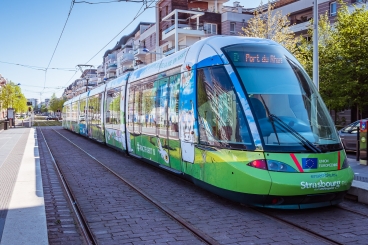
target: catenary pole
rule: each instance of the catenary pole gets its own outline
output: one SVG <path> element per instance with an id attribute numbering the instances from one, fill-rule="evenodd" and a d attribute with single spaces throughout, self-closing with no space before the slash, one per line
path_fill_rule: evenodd
<path id="1" fill-rule="evenodd" d="M 314 0 L 313 13 L 313 80 L 316 87 L 319 91 L 319 67 L 318 48 L 318 0 Z"/>

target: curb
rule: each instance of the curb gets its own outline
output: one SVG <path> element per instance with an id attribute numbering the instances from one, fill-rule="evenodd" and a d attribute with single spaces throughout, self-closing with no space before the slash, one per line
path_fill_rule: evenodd
<path id="1" fill-rule="evenodd" d="M 368 183 L 360 181 L 353 180 L 352 186 L 351 187 L 348 192 L 348 195 L 355 197 L 354 199 L 355 199 L 360 203 L 368 204 Z"/>

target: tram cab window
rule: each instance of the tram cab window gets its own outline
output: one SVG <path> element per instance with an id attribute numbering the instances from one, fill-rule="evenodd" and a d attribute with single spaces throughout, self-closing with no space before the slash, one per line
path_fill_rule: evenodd
<path id="1" fill-rule="evenodd" d="M 197 94 L 199 129 L 200 134 L 199 137 L 200 143 L 203 144 L 223 147 L 246 148 L 246 145 L 251 145 L 252 141 L 246 119 L 240 103 L 236 95 L 231 81 L 224 67 L 210 67 L 197 70 Z"/>
<path id="2" fill-rule="evenodd" d="M 306 147 L 304 142 L 309 141 L 309 145 L 314 144 L 321 148 L 328 150 L 337 150 L 341 149 L 341 144 L 334 125 L 330 117 L 327 109 L 318 93 L 307 74 L 301 67 L 297 60 L 288 52 L 280 46 L 274 45 L 252 44 L 240 44 L 224 48 L 224 50 L 245 88 L 248 97 L 248 101 L 251 106 L 253 115 L 258 125 L 260 133 L 263 137 L 264 149 L 269 150 L 285 152 L 294 151 L 310 151 L 315 152 L 316 148 Z"/>

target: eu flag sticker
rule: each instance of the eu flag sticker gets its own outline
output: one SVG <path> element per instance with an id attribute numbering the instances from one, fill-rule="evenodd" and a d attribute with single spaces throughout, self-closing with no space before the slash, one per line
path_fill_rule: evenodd
<path id="1" fill-rule="evenodd" d="M 318 159 L 316 158 L 302 158 L 302 168 L 305 169 L 317 169 L 318 165 Z"/>

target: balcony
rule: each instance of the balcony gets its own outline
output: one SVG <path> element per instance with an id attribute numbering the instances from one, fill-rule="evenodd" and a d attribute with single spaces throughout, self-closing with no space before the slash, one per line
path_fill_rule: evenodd
<path id="1" fill-rule="evenodd" d="M 290 26 L 290 31 L 294 32 L 295 33 L 308 30 L 310 23 L 311 22 L 307 21 L 305 22 L 304 22 Z"/>
<path id="2" fill-rule="evenodd" d="M 133 52 L 135 58 L 142 58 L 146 56 L 147 52 L 145 51 L 144 50 L 145 47 L 141 45 L 136 45 Z"/>
<path id="3" fill-rule="evenodd" d="M 129 71 L 133 71 L 135 69 L 131 66 L 123 66 L 122 70 L 123 72 L 124 73 Z"/>
<path id="4" fill-rule="evenodd" d="M 120 58 L 120 63 L 122 66 L 130 64 L 134 61 L 134 54 L 130 53 L 124 53 Z"/>
<path id="5" fill-rule="evenodd" d="M 106 71 L 110 73 L 111 72 L 115 72 L 117 68 L 117 65 L 115 63 L 111 63 L 107 65 L 107 67 Z"/>
<path id="6" fill-rule="evenodd" d="M 175 47 L 170 47 L 172 48 L 169 48 L 165 50 L 163 50 L 163 54 L 166 56 L 173 54 L 175 51 Z M 185 45 L 179 45 L 179 49 L 178 49 L 179 51 L 183 49 L 189 47 Z"/>
<path id="7" fill-rule="evenodd" d="M 200 37 L 204 37 L 206 34 L 202 25 L 190 24 L 192 25 L 186 24 L 178 24 L 178 28 L 176 30 L 174 24 L 162 32 L 162 40 L 168 41 L 172 41 L 175 40 L 175 32 L 179 33 L 178 34 L 178 38 L 180 39 L 184 37 L 185 36 Z"/>

